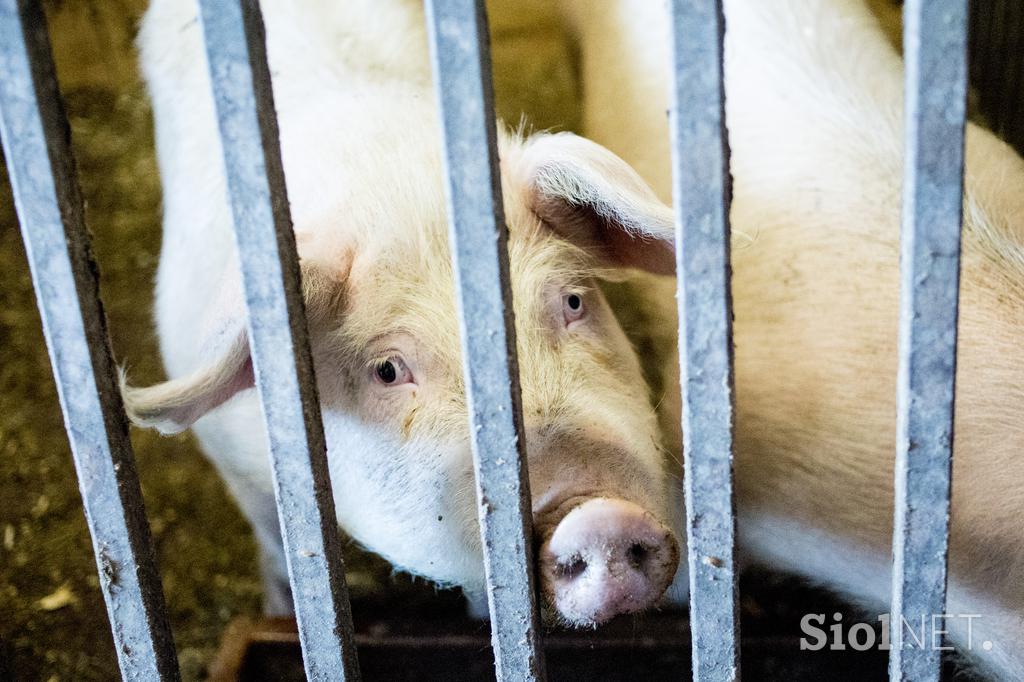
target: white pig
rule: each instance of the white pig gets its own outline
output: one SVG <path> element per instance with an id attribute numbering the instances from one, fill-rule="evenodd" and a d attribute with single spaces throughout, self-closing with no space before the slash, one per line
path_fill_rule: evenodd
<path id="1" fill-rule="evenodd" d="M 405 571 L 482 595 L 484 581 L 444 200 L 440 142 L 421 2 L 399 0 L 264 0 L 264 16 L 287 186 L 299 255 L 338 521 L 347 534 Z M 597 284 L 600 279 L 623 277 L 624 266 L 641 265 L 662 273 L 672 271 L 671 212 L 623 161 L 597 145 L 572 135 L 502 136 L 500 151 L 535 528 L 542 545 L 538 557 L 543 594 L 565 624 L 594 625 L 658 602 L 676 577 L 680 547 L 677 457 L 667 456 L 638 359 Z M 164 238 L 156 288 L 156 318 L 168 382 L 147 388 L 124 386 L 125 407 L 135 423 L 172 434 L 191 427 L 251 523 L 262 551 L 268 610 L 279 614 L 291 608 L 260 409 L 255 391 L 217 128 L 194 0 L 153 0 L 139 37 L 142 65 L 154 106 L 158 155 L 164 190 Z"/>
<path id="2" fill-rule="evenodd" d="M 877 615 L 888 610 L 891 563 L 902 156 L 903 64 L 862 0 L 726 0 L 726 103 L 735 189 L 732 204 L 737 418 L 736 448 L 740 546 L 751 558 L 834 588 Z M 1008 146 L 977 125 L 968 125 L 956 410 L 948 617 L 935 623 L 970 660 L 1000 680 L 1024 680 L 1024 361 L 1024 161 Z M 585 134 L 629 161 L 665 200 L 671 195 L 667 120 L 669 52 L 665 3 L 648 0 L 608 0 L 599 9 L 582 0 L 563 3 L 581 41 Z M 651 285 L 651 306 L 662 305 L 663 336 L 675 330 L 670 280 Z M 665 426 L 678 424 L 678 404 L 666 405 Z M 668 357 L 665 384 L 671 385 L 678 361 Z M 666 441 L 678 448 L 679 432 Z"/>

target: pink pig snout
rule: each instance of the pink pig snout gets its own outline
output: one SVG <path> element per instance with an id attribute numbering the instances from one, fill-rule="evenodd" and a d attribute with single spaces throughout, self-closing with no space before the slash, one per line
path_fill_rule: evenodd
<path id="1" fill-rule="evenodd" d="M 540 579 L 545 595 L 563 618 L 575 626 L 597 626 L 618 615 L 640 611 L 654 604 L 664 593 L 673 580 L 679 560 L 679 547 L 672 531 L 652 514 L 636 504 L 622 499 L 595 498 L 578 505 L 559 522 L 540 550 Z"/>

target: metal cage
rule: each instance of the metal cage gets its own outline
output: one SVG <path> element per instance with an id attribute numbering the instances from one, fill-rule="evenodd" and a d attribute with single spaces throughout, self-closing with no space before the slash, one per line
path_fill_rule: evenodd
<path id="1" fill-rule="evenodd" d="M 4 149 L 93 543 L 123 679 L 177 679 L 178 669 L 111 355 L 44 17 L 34 0 L 0 0 L 0 108 Z M 268 433 L 278 506 L 306 672 L 310 680 L 360 678 L 308 342 L 259 7 L 256 0 L 199 0 L 245 288 L 255 373 Z M 545 677 L 532 565 L 531 522 L 497 155 L 486 20 L 482 0 L 427 0 L 429 34 L 447 161 L 447 195 L 460 315 L 496 673 L 499 680 L 539 680 Z M 943 612 L 945 599 L 960 242 L 968 12 L 966 0 L 913 0 L 905 4 L 906 129 L 892 622 Z M 733 395 L 729 245 L 730 174 L 723 100 L 723 17 L 721 0 L 672 0 L 673 71 L 671 119 L 676 234 L 693 668 L 694 680 L 734 680 L 740 677 L 734 499 L 732 481 Z M 939 651 L 902 647 L 896 627 L 889 666 L 892 680 L 937 680 L 940 668 Z"/>

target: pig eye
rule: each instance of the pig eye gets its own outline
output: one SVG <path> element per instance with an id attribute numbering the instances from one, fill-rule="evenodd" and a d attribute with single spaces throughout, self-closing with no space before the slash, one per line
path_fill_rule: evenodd
<path id="1" fill-rule="evenodd" d="M 410 371 L 402 359 L 397 356 L 391 356 L 374 362 L 373 371 L 374 377 L 377 382 L 386 386 L 396 386 L 412 382 L 412 376 Z"/>
<path id="2" fill-rule="evenodd" d="M 567 325 L 571 324 L 581 319 L 585 313 L 584 303 L 581 295 L 577 293 L 568 293 L 563 296 L 563 312 L 565 321 Z"/>

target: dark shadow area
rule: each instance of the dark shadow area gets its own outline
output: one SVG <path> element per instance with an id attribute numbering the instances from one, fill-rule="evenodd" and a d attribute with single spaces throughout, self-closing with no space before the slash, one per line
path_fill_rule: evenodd
<path id="1" fill-rule="evenodd" d="M 462 602 L 453 592 L 419 603 L 379 597 L 353 602 L 360 662 L 366 680 L 494 680 L 489 625 L 466 619 Z M 742 672 L 744 679 L 796 682 L 867 682 L 887 679 L 887 652 L 874 648 L 862 652 L 848 646 L 844 649 L 801 650 L 800 621 L 804 613 L 844 613 L 849 623 L 858 619 L 848 606 L 826 593 L 803 586 L 797 581 L 754 569 L 742 579 Z M 685 611 L 668 609 L 633 617 L 622 617 L 597 630 L 548 630 L 544 639 L 548 679 L 563 681 L 689 680 L 691 660 L 689 623 Z M 303 680 L 304 675 L 294 620 L 238 620 L 229 628 L 211 671 L 211 680 Z M 942 676 L 943 682 L 980 680 L 947 659 Z"/>

